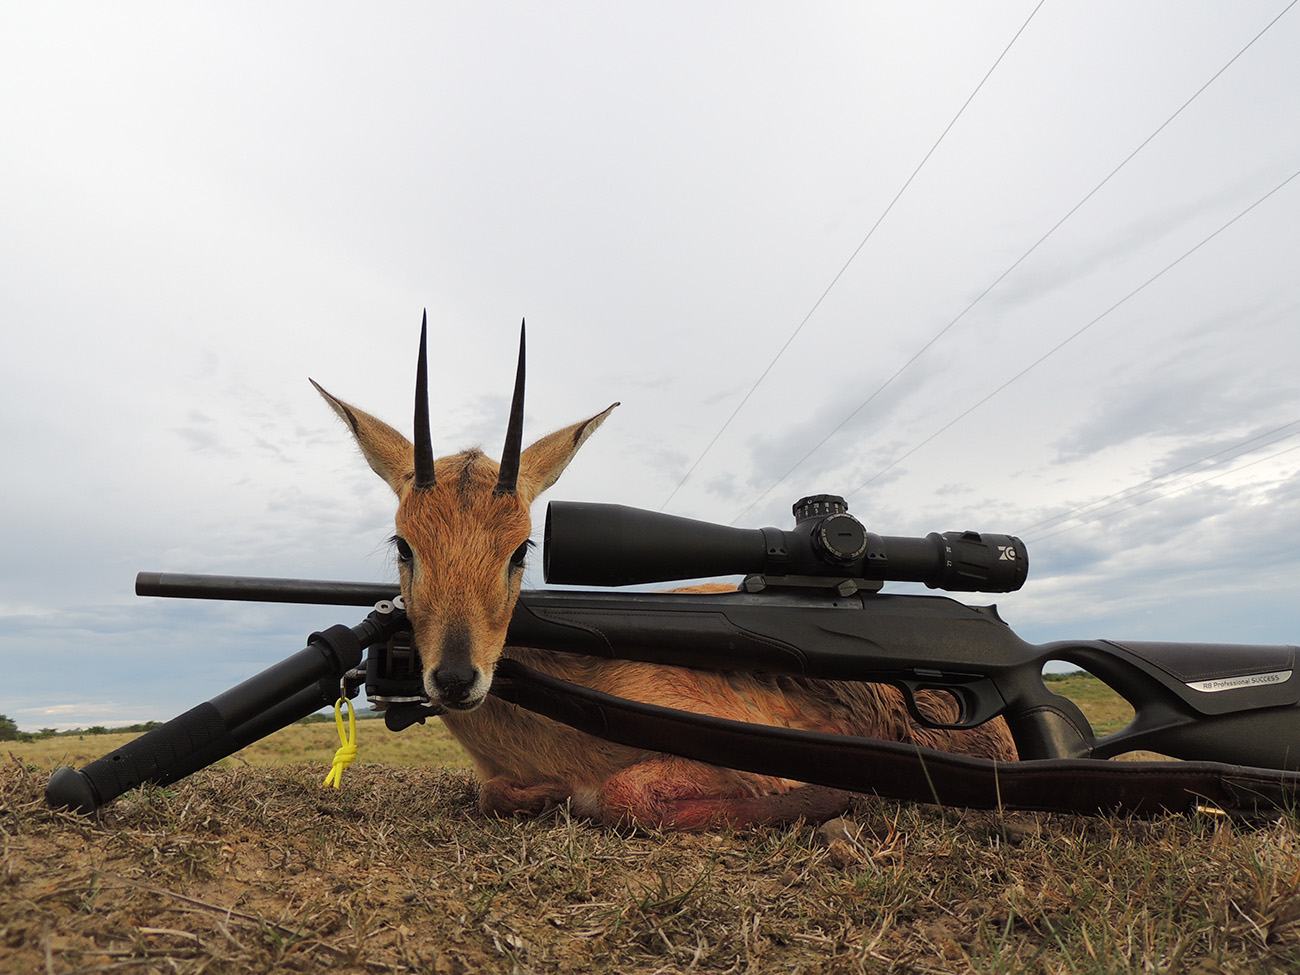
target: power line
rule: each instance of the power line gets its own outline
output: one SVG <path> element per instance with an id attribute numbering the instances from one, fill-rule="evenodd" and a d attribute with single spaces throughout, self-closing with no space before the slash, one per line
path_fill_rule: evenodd
<path id="1" fill-rule="evenodd" d="M 1101 514 L 1078 523 L 1031 539 L 1035 543 L 1069 532 L 1089 524 L 1170 496 L 1184 490 L 1194 488 L 1213 480 L 1233 474 L 1300 449 L 1300 445 L 1293 446 L 1226 471 L 1222 471 L 1188 485 L 1184 485 L 1168 492 L 1145 499 L 1107 513 Z"/>
<path id="2" fill-rule="evenodd" d="M 1213 459 L 1233 452 L 1296 426 L 1300 426 L 1300 419 L 1289 423 L 1235 444 L 1155 476 L 1117 492 L 1094 500 L 1065 512 L 1043 519 L 1020 530 L 1017 534 L 1022 536 L 1073 520 L 1092 509 L 1094 514 L 1099 509 L 1128 500 L 1162 486 L 1166 486 L 1199 472 L 1192 470 L 1208 461 L 1214 461 L 1212 467 L 1300 434 L 1298 429 L 1222 460 Z"/>
<path id="3" fill-rule="evenodd" d="M 783 345 L 752 385 L 740 402 L 687 471 L 661 506 L 661 511 L 666 508 L 724 433 L 829 294 L 890 212 L 1007 54 L 1046 0 L 1040 0 L 1036 6 L 971 93 L 911 174 L 845 262 Z"/>
<path id="4" fill-rule="evenodd" d="M 1300 175 L 1299 169 L 1173 261 L 1060 342 L 960 414 L 851 491 L 846 497 L 852 496 L 882 476 L 1003 391 L 1156 281 L 1282 189 Z"/>
<path id="5" fill-rule="evenodd" d="M 1292 1 L 1203 84 L 1176 110 L 1070 209 L 1027 250 L 984 289 L 954 318 L 939 331 L 772 484 L 758 496 L 731 521 L 733 525 L 792 474 L 874 400 L 904 372 L 956 325 L 982 300 L 1033 253 L 1167 127 L 1291 9 L 1299 0 Z"/>

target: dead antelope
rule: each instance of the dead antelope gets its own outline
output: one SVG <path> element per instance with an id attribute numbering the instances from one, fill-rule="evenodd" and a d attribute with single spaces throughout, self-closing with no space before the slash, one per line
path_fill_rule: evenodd
<path id="1" fill-rule="evenodd" d="M 1011 736 L 1001 719 L 967 732 L 937 731 L 912 722 L 900 692 L 889 686 L 703 671 L 505 647 L 505 636 L 519 593 L 531 529 L 530 504 L 551 486 L 616 405 L 521 449 L 524 391 L 524 347 L 522 331 L 514 394 L 500 466 L 476 448 L 434 460 L 429 422 L 425 331 L 422 327 L 415 400 L 414 445 L 389 426 L 314 386 L 347 424 L 368 463 L 398 495 L 395 542 L 402 591 L 430 700 L 448 708 L 443 721 L 472 757 L 481 781 L 480 808 L 498 815 L 533 814 L 567 800 L 578 813 L 608 823 L 627 822 L 682 829 L 831 818 L 845 809 L 849 797 L 836 790 L 722 768 L 602 741 L 487 695 L 496 664 L 503 654 L 553 676 L 625 698 L 749 722 L 902 741 L 984 757 L 1016 758 Z M 922 705 L 941 713 L 950 703 L 937 696 Z"/>

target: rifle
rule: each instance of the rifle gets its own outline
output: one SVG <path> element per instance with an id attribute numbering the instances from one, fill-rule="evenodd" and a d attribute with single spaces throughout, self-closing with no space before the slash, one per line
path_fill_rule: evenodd
<path id="1" fill-rule="evenodd" d="M 1023 761 L 1003 764 L 891 742 L 754 725 L 617 699 L 537 673 L 507 658 L 498 663 L 492 694 L 610 740 L 731 767 L 894 798 L 976 807 L 1147 813 L 1208 807 L 1248 816 L 1292 806 L 1300 792 L 1300 679 L 1295 676 L 1296 647 L 1088 640 L 1031 645 L 1020 639 L 991 606 L 969 606 L 947 596 L 883 594 L 883 582 L 904 579 L 955 592 L 1011 592 L 1025 584 L 1028 552 L 1015 536 L 970 532 L 932 533 L 924 538 L 880 536 L 866 530 L 840 498 L 822 494 L 795 504 L 795 529 L 737 529 L 615 505 L 552 502 L 547 509 L 543 558 L 546 582 L 575 585 L 634 585 L 717 575 L 744 575 L 736 592 L 707 594 L 526 590 L 519 597 L 506 644 L 722 671 L 751 670 L 799 677 L 888 683 L 901 689 L 913 719 L 931 727 L 965 729 L 1004 716 Z M 368 698 L 394 732 L 441 712 L 427 703 L 396 585 L 140 572 L 138 595 L 374 606 L 362 624 L 315 633 L 299 653 L 81 769 L 58 769 L 46 789 L 49 803 L 89 812 L 143 782 L 172 782 L 365 686 Z M 1042 675 L 1048 661 L 1070 662 L 1096 676 L 1128 701 L 1136 713 L 1127 727 L 1099 738 L 1075 703 L 1050 691 Z M 939 724 L 916 705 L 921 690 L 946 692 L 958 706 L 956 720 Z M 1114 763 L 1106 760 L 1141 748 L 1183 761 Z"/>

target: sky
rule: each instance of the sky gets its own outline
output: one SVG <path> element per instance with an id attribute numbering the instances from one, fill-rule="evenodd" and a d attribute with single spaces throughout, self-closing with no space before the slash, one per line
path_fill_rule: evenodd
<path id="1" fill-rule="evenodd" d="M 1019 534 L 1029 546 L 1030 580 L 1019 593 L 984 597 L 1030 642 L 1102 638 L 1253 643 L 1300 642 L 1300 382 L 1300 13 L 1285 1 L 856 3 L 383 3 L 15 4 L 0 6 L 0 461 L 0 710 L 27 730 L 168 719 L 299 649 L 311 631 L 360 619 L 362 610 L 137 598 L 139 570 L 380 581 L 395 578 L 391 497 L 307 379 L 408 432 L 420 314 L 429 313 L 434 447 L 441 454 L 480 444 L 495 457 L 503 436 L 520 319 L 529 322 L 527 441 L 622 402 L 534 512 L 538 537 L 546 499 L 606 501 L 744 527 L 791 526 L 790 504 L 805 494 L 841 493 L 869 529 L 888 536 L 966 529 Z"/>

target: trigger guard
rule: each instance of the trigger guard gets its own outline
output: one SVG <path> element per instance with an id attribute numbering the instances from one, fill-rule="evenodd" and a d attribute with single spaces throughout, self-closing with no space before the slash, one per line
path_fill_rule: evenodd
<path id="1" fill-rule="evenodd" d="M 948 682 L 941 682 L 933 680 L 902 680 L 898 682 L 903 691 L 907 708 L 913 719 L 925 727 L 940 730 L 971 730 L 1004 713 L 1006 709 L 1006 704 L 993 681 L 986 677 L 962 675 L 945 675 Z M 923 690 L 931 690 L 948 694 L 957 704 L 959 709 L 958 720 L 952 723 L 935 721 L 921 713 L 916 701 L 916 693 Z"/>

